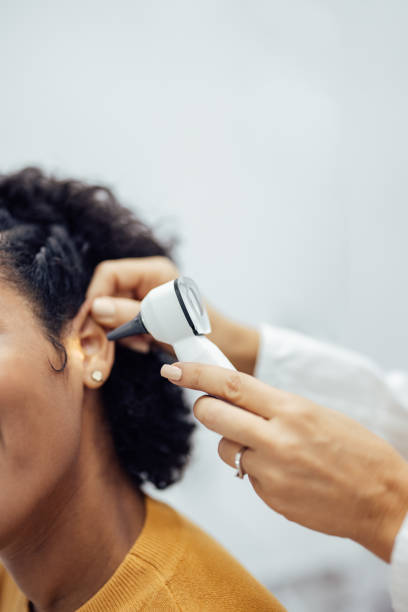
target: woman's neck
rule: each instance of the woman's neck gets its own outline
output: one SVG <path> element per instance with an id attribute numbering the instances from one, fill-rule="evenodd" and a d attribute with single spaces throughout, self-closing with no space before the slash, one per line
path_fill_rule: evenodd
<path id="1" fill-rule="evenodd" d="M 104 426 L 91 422 L 84 426 L 78 458 L 69 474 L 32 514 L 15 540 L 1 552 L 0 559 L 19 587 L 34 605 L 35 612 L 70 612 L 84 604 L 107 582 L 121 563 L 140 533 L 144 524 L 145 510 L 143 494 L 133 486 L 120 468 L 113 452 L 111 439 Z M 93 443 L 98 439 L 98 447 Z"/>

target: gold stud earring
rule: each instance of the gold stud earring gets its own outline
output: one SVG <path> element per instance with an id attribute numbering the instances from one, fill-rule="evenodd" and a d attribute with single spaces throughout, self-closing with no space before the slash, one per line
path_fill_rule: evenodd
<path id="1" fill-rule="evenodd" d="M 94 370 L 91 375 L 91 377 L 94 381 L 99 382 L 103 381 L 103 375 L 102 371 L 98 370 Z"/>

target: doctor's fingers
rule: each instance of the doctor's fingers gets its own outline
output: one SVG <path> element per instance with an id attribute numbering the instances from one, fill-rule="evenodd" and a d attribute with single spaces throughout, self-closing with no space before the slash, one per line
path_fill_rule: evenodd
<path id="1" fill-rule="evenodd" d="M 150 290 L 155 287 L 178 277 L 179 273 L 173 262 L 169 259 L 163 256 L 151 256 L 153 257 L 130 258 L 124 258 L 117 260 L 106 260 L 102 262 L 96 267 L 87 291 L 86 298 L 92 298 L 104 295 L 116 295 L 126 291 L 139 299 L 143 299 Z"/>
<path id="2" fill-rule="evenodd" d="M 182 371 L 179 379 L 170 378 L 171 382 L 179 386 L 202 391 L 210 395 L 224 400 L 229 403 L 267 419 L 271 418 L 284 408 L 288 396 L 286 392 L 276 389 L 258 380 L 250 375 L 217 366 L 194 363 L 176 362 L 171 365 Z"/>
<path id="3" fill-rule="evenodd" d="M 104 296 L 95 298 L 92 302 L 91 309 L 92 318 L 102 326 L 113 329 L 127 322 L 139 314 L 140 310 L 140 302 L 135 300 L 121 297 L 112 297 Z M 150 350 L 151 338 L 148 334 L 144 334 L 139 336 L 132 336 L 117 341 L 122 345 L 137 351 L 146 353 Z"/>
<path id="4" fill-rule="evenodd" d="M 259 416 L 241 409 L 217 398 L 206 395 L 201 397 L 195 402 L 194 409 L 194 413 L 197 419 L 207 428 L 240 444 L 254 448 L 268 444 L 268 438 L 267 429 L 268 421 Z"/>

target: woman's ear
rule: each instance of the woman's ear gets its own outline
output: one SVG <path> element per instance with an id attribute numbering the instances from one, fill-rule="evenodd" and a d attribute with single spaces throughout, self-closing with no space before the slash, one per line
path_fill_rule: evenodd
<path id="1" fill-rule="evenodd" d="M 104 328 L 95 321 L 90 314 L 91 308 L 92 300 L 86 300 L 72 322 L 72 332 L 77 336 L 78 346 L 82 354 L 83 382 L 85 386 L 94 389 L 98 388 L 106 381 L 110 374 L 114 362 L 115 348 L 115 343 L 108 340 Z"/>

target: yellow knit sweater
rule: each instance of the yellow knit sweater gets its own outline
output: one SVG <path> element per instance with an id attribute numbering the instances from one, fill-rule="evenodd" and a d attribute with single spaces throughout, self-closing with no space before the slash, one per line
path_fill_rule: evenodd
<path id="1" fill-rule="evenodd" d="M 284 609 L 275 598 L 214 540 L 200 529 L 167 505 L 146 496 L 146 521 L 141 533 L 121 564 L 104 586 L 79 608 L 77 612 L 133 612 L 137 610 L 150 611 L 216 612 L 231 611 L 237 612 L 264 611 L 282 612 Z M 28 612 L 29 602 L 4 568 L 0 565 L 0 612 Z"/>

